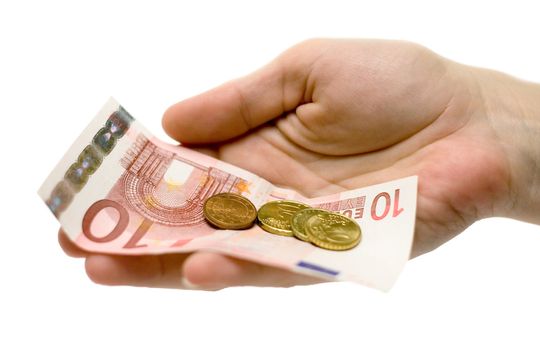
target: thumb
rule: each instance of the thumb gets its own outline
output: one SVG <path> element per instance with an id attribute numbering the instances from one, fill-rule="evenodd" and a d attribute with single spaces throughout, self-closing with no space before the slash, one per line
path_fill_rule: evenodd
<path id="1" fill-rule="evenodd" d="M 199 95 L 180 102 L 172 106 L 165 112 L 162 123 L 165 130 L 170 136 L 181 142 L 189 144 L 199 144 L 219 142 L 241 135 L 256 127 L 282 115 L 287 111 L 293 110 L 300 104 L 305 102 L 309 69 L 315 55 L 310 55 L 311 50 L 293 49 L 288 51 L 266 66 L 245 77 L 232 81 Z"/>

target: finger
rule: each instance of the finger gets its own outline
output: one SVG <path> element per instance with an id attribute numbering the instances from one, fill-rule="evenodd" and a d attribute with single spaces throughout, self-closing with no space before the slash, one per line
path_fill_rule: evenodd
<path id="1" fill-rule="evenodd" d="M 183 263 L 186 258 L 186 254 L 175 254 L 140 256 L 124 256 L 112 255 L 92 254 L 87 257 L 85 264 L 87 274 L 91 280 L 98 284 L 111 285 L 124 285 L 154 287 L 169 288 L 182 288 L 182 267 Z"/>
<path id="2" fill-rule="evenodd" d="M 71 241 L 65 232 L 61 229 L 60 229 L 58 233 L 58 241 L 61 247 L 68 256 L 73 257 L 84 257 L 88 255 L 88 252 L 85 251 L 80 248 Z"/>
<path id="3" fill-rule="evenodd" d="M 198 252 L 189 256 L 184 263 L 183 272 L 184 278 L 191 284 L 201 289 L 219 289 L 231 286 L 259 286 L 288 287 L 296 285 L 301 285 L 319 283 L 324 281 L 316 278 L 297 274 L 281 269 L 230 257 L 215 253 L 205 252 Z"/>
<path id="4" fill-rule="evenodd" d="M 170 107 L 165 113 L 163 119 L 163 127 L 170 136 L 181 142 L 189 144 L 211 143 L 223 141 L 235 137 L 272 119 L 280 116 L 285 112 L 295 108 L 310 97 L 305 93 L 310 90 L 307 85 L 310 68 L 317 55 L 312 52 L 319 50 L 319 46 L 314 42 L 308 42 L 291 49 L 263 68 L 245 77 L 229 82 L 210 91 L 178 103 Z"/>
<path id="5" fill-rule="evenodd" d="M 239 286 L 244 285 L 284 287 L 322 282 L 321 280 L 311 277 L 296 274 L 280 269 L 249 262 L 213 253 L 200 252 L 189 255 L 174 254 L 153 256 L 123 256 L 92 254 L 87 257 L 85 266 L 89 278 L 96 283 L 107 285 L 124 285 L 169 288 L 183 288 L 215 290 L 231 286 Z"/>

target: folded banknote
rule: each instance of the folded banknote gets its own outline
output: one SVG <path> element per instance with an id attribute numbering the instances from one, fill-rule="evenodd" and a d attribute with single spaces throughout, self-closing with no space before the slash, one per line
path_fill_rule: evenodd
<path id="1" fill-rule="evenodd" d="M 355 281 L 371 287 L 387 290 L 392 286 L 409 257 L 414 231 L 417 190 L 417 177 L 408 177 L 385 183 L 315 198 L 306 198 L 291 189 L 281 188 L 254 174 L 186 147 L 164 143 L 154 137 L 120 105 L 111 98 L 77 139 L 40 188 L 39 194 L 72 241 L 81 248 L 93 252 L 132 255 L 183 253 L 201 250 L 212 251 L 325 279 Z M 362 233 L 361 241 L 355 248 L 345 251 L 328 251 L 303 241 L 268 233 L 256 225 L 244 230 L 220 230 L 209 224 L 203 216 L 203 206 L 206 199 L 221 192 L 232 192 L 246 197 L 258 208 L 268 201 L 287 199 L 299 201 L 314 207 L 336 212 L 354 219 L 360 226 Z"/>

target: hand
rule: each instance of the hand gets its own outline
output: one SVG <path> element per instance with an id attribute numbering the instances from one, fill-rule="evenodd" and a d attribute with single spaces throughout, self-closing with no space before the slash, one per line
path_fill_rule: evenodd
<path id="1" fill-rule="evenodd" d="M 432 250 L 462 231 L 478 219 L 495 215 L 513 216 L 533 220 L 536 206 L 525 208 L 526 203 L 538 204 L 524 194 L 524 179 L 529 178 L 540 190 L 540 180 L 526 171 L 517 170 L 521 161 L 531 157 L 530 146 L 538 137 L 538 118 L 518 107 L 538 99 L 538 88 L 497 73 L 457 64 L 436 55 L 427 49 L 410 43 L 372 40 L 311 40 L 293 47 L 259 71 L 172 106 L 165 114 L 162 125 L 171 136 L 183 143 L 255 173 L 279 186 L 290 187 L 310 197 L 352 189 L 411 175 L 419 175 L 417 218 L 412 256 Z M 212 253 L 197 252 L 190 255 L 128 257 L 88 254 L 79 250 L 61 234 L 60 242 L 68 254 L 86 256 L 87 274 L 98 283 L 182 287 L 180 275 L 204 289 L 217 289 L 232 285 L 291 285 L 317 282 L 313 279 L 281 270 Z M 516 111 L 521 120 L 527 119 L 529 128 L 517 127 L 520 133 L 516 137 Z M 510 91 L 514 97 L 502 104 L 500 97 Z"/>

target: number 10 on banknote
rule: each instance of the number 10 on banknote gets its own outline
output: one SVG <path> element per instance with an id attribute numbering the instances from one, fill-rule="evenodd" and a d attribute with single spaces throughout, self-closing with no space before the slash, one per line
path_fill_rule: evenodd
<path id="1" fill-rule="evenodd" d="M 417 177 L 408 177 L 385 183 L 315 198 L 305 198 L 293 190 L 278 187 L 252 173 L 185 147 L 169 145 L 155 138 L 121 106 L 111 98 L 77 139 L 48 177 L 38 192 L 72 241 L 83 249 L 94 252 L 130 255 L 184 253 L 199 250 L 213 251 L 329 280 L 345 280 L 357 282 L 386 291 L 392 286 L 409 257 L 414 231 L 417 189 Z M 336 212 L 354 219 L 362 229 L 362 240 L 358 245 L 348 251 L 332 251 L 321 249 L 306 242 L 268 233 L 256 225 L 244 230 L 218 230 L 204 219 L 203 206 L 206 199 L 219 193 L 234 193 L 246 197 L 258 208 L 270 201 L 287 199 L 302 202 L 312 207 Z"/>

